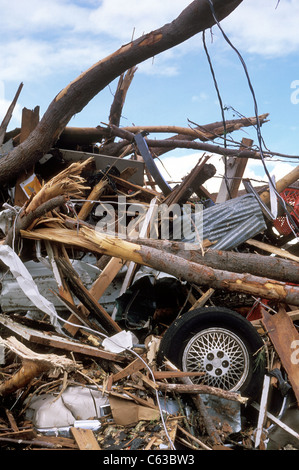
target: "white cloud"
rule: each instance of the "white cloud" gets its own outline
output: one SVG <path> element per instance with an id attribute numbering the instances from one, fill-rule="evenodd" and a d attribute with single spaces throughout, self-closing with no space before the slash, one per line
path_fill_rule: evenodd
<path id="1" fill-rule="evenodd" d="M 228 18 L 223 21 L 223 27 L 230 38 L 235 45 L 250 53 L 266 57 L 275 57 L 284 56 L 292 53 L 298 51 L 299 45 L 298 25 L 299 17 L 299 4 L 297 0 L 281 0 L 278 5 L 278 0 L 243 0 L 243 2 Z"/>
<path id="2" fill-rule="evenodd" d="M 6 47 L 0 49 L 0 61 L 1 65 L 0 76 L 0 80 L 11 81 L 20 81 L 29 80 L 34 82 L 39 81 L 43 78 L 55 75 L 62 75 L 66 73 L 79 73 L 92 65 L 97 61 L 106 56 L 110 51 L 101 45 L 95 44 L 91 41 L 84 41 L 77 40 L 69 41 L 66 39 L 59 42 L 50 42 L 41 40 L 37 41 L 31 38 L 24 38 L 19 40 L 14 40 L 8 43 Z"/>
<path id="3" fill-rule="evenodd" d="M 173 20 L 189 4 L 191 0 L 126 0 L 125 5 L 123 0 L 91 0 L 87 1 L 73 0 L 11 0 L 0 0 L 1 15 L 0 20 L 0 35 L 2 46 L 0 53 L 0 80 L 21 80 L 52 76 L 58 72 L 61 76 L 66 71 L 75 75 L 116 50 L 123 44 L 130 41 L 133 34 L 136 38 Z M 282 0 L 276 10 L 277 0 L 246 0 L 222 23 L 225 30 L 236 46 L 254 54 L 265 55 L 274 55 L 287 54 L 299 49 L 299 37 L 297 33 L 299 14 L 299 5 L 297 0 Z M 174 76 L 179 72 L 179 60 L 182 55 L 202 47 L 198 38 L 193 38 L 177 47 L 175 51 L 168 51 L 155 59 L 154 66 L 150 60 L 140 65 L 140 73 Z M 215 41 L 221 36 L 220 31 L 213 27 Z"/>
<path id="4" fill-rule="evenodd" d="M 159 0 L 127 0 L 124 6 L 123 0 L 103 0 L 101 6 L 96 10 L 90 13 L 89 17 L 91 26 L 98 32 L 104 32 L 117 38 L 126 41 L 130 41 L 133 33 L 135 38 L 156 29 L 173 20 L 190 2 L 189 0 L 163 0 L 163 3 Z"/>
<path id="5" fill-rule="evenodd" d="M 201 152 L 193 153 L 179 157 L 165 155 L 161 157 L 161 163 L 156 159 L 156 163 L 164 179 L 171 183 L 180 183 L 185 176 L 195 167 L 201 157 Z M 247 164 L 243 177 L 251 180 L 253 186 L 258 186 L 268 184 L 268 177 L 266 174 L 265 169 L 261 160 L 256 160 L 250 159 Z M 211 194 L 218 193 L 224 173 L 224 164 L 221 156 L 217 155 L 212 155 L 206 163 L 215 165 L 216 171 L 215 176 L 205 182 L 204 186 Z M 277 181 L 292 171 L 297 164 L 293 164 L 282 162 L 272 162 L 266 161 L 266 167 L 271 176 L 275 176 L 275 181 Z M 241 184 L 239 189 L 244 189 L 243 183 Z"/>
<path id="6" fill-rule="evenodd" d="M 63 28 L 75 29 L 82 22 L 84 23 L 88 18 L 89 11 L 84 8 L 76 6 L 74 3 L 63 0 L 25 0 L 21 2 L 18 0 L 10 0 L 9 2 L 2 0 L 0 2 L 1 11 L 0 26 L 2 33 L 18 34 L 22 37 L 39 33 L 47 33 L 50 35 L 57 31 L 63 32 Z"/>
<path id="7" fill-rule="evenodd" d="M 61 75 L 65 72 L 72 73 L 79 73 L 116 50 L 123 44 L 130 41 L 133 34 L 135 38 L 172 20 L 183 8 L 189 4 L 189 0 L 166 0 L 162 2 L 158 0 L 127 0 L 126 4 L 121 0 L 110 0 L 83 2 L 77 2 L 73 0 L 25 0 L 25 2 L 0 0 L 1 15 L 0 20 L 0 36 L 2 43 L 2 47 L 0 51 L 0 80 L 32 80 L 36 77 L 46 77 L 57 73 Z M 150 75 L 154 73 L 171 76 L 179 73 L 171 50 L 155 59 L 154 66 L 150 60 L 140 65 L 140 72 Z"/>
<path id="8" fill-rule="evenodd" d="M 196 95 L 192 96 L 192 102 L 200 102 L 207 101 L 209 99 L 209 95 L 205 92 L 200 92 L 199 95 Z"/>

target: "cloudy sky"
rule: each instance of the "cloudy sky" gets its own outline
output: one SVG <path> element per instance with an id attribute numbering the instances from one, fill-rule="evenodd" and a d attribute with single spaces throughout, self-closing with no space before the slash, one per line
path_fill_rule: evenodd
<path id="1" fill-rule="evenodd" d="M 134 38 L 172 21 L 191 1 L 185 0 L 90 0 L 0 0 L 0 65 L 0 119 L 2 119 L 20 83 L 24 84 L 9 130 L 19 126 L 23 106 L 32 109 L 39 105 L 41 117 L 56 94 L 83 71 Z M 243 0 L 242 4 L 220 25 L 244 59 L 256 97 L 259 114 L 269 113 L 269 122 L 262 127 L 262 134 L 266 147 L 272 151 L 290 155 L 299 155 L 298 135 L 299 131 L 299 0 Z M 123 114 L 121 125 L 167 125 L 188 126 L 190 121 L 203 125 L 222 120 L 221 110 L 200 34 L 181 45 L 139 65 L 138 70 L 128 94 Z M 253 99 L 244 70 L 237 54 L 225 41 L 216 25 L 206 36 L 207 45 L 212 62 L 227 119 L 232 119 L 240 115 L 250 117 L 255 115 Z M 69 126 L 96 126 L 107 121 L 117 82 L 113 82 L 89 103 L 84 110 L 70 121 Z M 182 172 L 190 170 L 200 158 L 199 153 L 181 151 L 163 156 L 163 164 L 172 180 L 181 178 Z M 280 158 L 267 163 L 270 172 L 275 171 L 276 177 L 280 177 L 291 169 L 299 160 Z M 251 161 L 245 174 L 250 177 L 264 179 L 263 169 L 259 162 Z M 243 137 L 251 138 L 257 143 L 256 131 L 247 129 L 231 136 L 239 142 Z M 212 159 L 220 175 L 223 170 L 221 160 L 217 157 Z"/>

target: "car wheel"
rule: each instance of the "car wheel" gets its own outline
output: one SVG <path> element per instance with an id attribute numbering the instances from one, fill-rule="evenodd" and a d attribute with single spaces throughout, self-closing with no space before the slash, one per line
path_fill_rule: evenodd
<path id="1" fill-rule="evenodd" d="M 261 389 L 264 375 L 263 361 L 259 361 L 257 352 L 261 349 L 264 344 L 260 336 L 250 322 L 239 314 L 229 309 L 217 307 L 208 307 L 189 311 L 184 314 L 170 326 L 162 338 L 157 358 L 158 364 L 162 364 L 165 357 L 183 371 L 196 372 L 205 372 L 202 377 L 190 378 L 195 383 L 199 383 L 229 391 L 238 392 L 249 398 L 254 398 Z"/>

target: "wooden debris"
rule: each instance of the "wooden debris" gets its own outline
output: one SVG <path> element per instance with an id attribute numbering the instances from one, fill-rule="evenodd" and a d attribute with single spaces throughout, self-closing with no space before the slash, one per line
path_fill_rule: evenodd
<path id="1" fill-rule="evenodd" d="M 48 332 L 39 331 L 29 327 L 28 326 L 24 327 L 18 323 L 14 322 L 7 316 L 0 315 L 0 323 L 25 339 L 34 343 L 57 348 L 76 353 L 83 354 L 88 356 L 111 360 L 118 362 L 123 362 L 126 360 L 122 355 L 111 353 L 102 349 L 85 344 L 76 341 L 72 341 L 67 338 Z"/>
<path id="2" fill-rule="evenodd" d="M 182 216 L 190 209 L 192 214 L 197 204 L 208 205 L 232 203 L 242 194 L 240 187 L 242 180 L 246 189 L 244 172 L 249 159 L 261 160 L 261 155 L 250 138 L 236 145 L 219 145 L 215 140 L 235 131 L 267 122 L 269 114 L 201 125 L 189 121 L 189 127 L 170 125 L 121 126 L 121 117 L 126 97 L 139 63 L 181 43 L 216 23 L 207 1 L 201 0 L 190 4 L 174 21 L 129 43 L 94 65 L 59 92 L 40 121 L 38 105 L 33 110 L 23 109 L 21 128 L 7 133 L 7 126 L 21 90 L 21 85 L 0 127 L 0 147 L 8 141 L 14 149 L 0 157 L 0 183 L 3 187 L 3 207 L 12 213 L 0 226 L 3 233 L 0 246 L 18 254 L 23 263 L 30 261 L 48 268 L 58 288 L 51 291 L 63 314 L 43 319 L 20 304 L 19 298 L 14 299 L 18 314 L 0 311 L 0 394 L 3 404 L 0 414 L 0 447 L 17 449 L 123 450 L 175 450 L 178 444 L 189 451 L 267 448 L 263 433 L 267 418 L 298 440 L 298 433 L 267 411 L 272 387 L 279 387 L 279 379 L 269 377 L 272 362 L 278 364 L 287 376 L 285 393 L 293 392 L 299 405 L 298 351 L 299 259 L 298 254 L 298 167 L 276 183 L 278 193 L 291 186 L 297 191 L 295 201 L 287 201 L 286 207 L 292 214 L 294 225 L 289 235 L 271 233 L 276 221 L 264 215 L 270 200 L 269 187 L 260 188 L 261 224 L 266 228 L 226 251 L 214 249 L 215 240 L 204 239 L 187 250 L 183 238 L 163 239 L 160 222 L 155 225 L 155 237 L 151 240 L 149 231 L 156 207 L 177 205 Z M 204 369 L 199 359 L 195 370 L 180 370 L 167 361 L 161 365 L 156 359 L 165 331 L 190 310 L 196 314 L 207 305 L 220 310 L 219 318 L 230 310 L 251 322 L 260 338 L 261 348 L 252 361 L 265 361 L 269 367 L 262 367 L 266 389 L 258 403 L 252 403 L 259 412 L 257 421 L 235 433 L 227 422 L 215 421 L 201 396 L 206 395 L 216 400 L 227 400 L 241 409 L 250 406 L 251 398 L 233 390 L 207 385 L 205 379 L 210 369 Z M 49 429 L 38 429 L 28 411 L 35 398 L 52 396 L 54 405 L 61 403 L 70 387 L 81 387 L 93 402 L 84 425 L 96 420 L 99 425 L 96 431 L 83 425 L 73 409 L 75 421 L 55 430 L 55 435 L 48 435 Z M 119 79 L 107 123 L 97 127 L 67 128 L 70 119 L 115 78 Z M 153 160 L 174 149 L 193 149 L 200 152 L 197 165 L 178 182 L 164 181 L 166 189 L 160 183 L 162 178 Z M 225 173 L 218 194 L 210 194 L 204 185 L 217 171 L 209 162 L 212 153 L 224 158 Z M 101 229 L 102 215 L 96 210 L 98 203 L 115 213 L 115 228 L 120 228 L 125 214 L 127 232 L 116 235 Z M 240 4 L 242 0 L 213 1 L 216 16 L 221 20 L 227 16 Z M 130 347 L 120 344 L 120 353 L 109 351 L 109 339 L 119 333 L 130 335 Z M 11 267 L 11 274 L 17 278 L 6 282 L 9 265 L 2 268 L 3 293 L 20 280 Z M 73 259 L 92 270 L 88 288 Z M 147 276 L 150 285 L 162 286 L 157 296 L 137 281 Z M 237 326 L 234 334 L 247 349 L 247 340 Z M 220 345 L 215 376 L 223 373 Z M 165 277 L 176 285 L 168 291 L 159 281 Z M 141 136 L 150 153 L 141 152 L 137 139 Z M 175 220 L 184 221 L 176 215 L 167 215 L 173 228 Z M 120 196 L 125 200 L 123 214 L 118 206 Z M 186 337 L 174 347 L 181 348 L 190 338 Z M 139 206 L 144 210 L 142 217 L 135 217 Z M 174 134 L 165 139 L 159 137 L 163 133 Z M 128 303 L 123 307 L 122 300 L 130 295 Z M 272 152 L 268 151 L 262 156 L 271 158 Z M 98 407 L 97 396 L 104 399 Z M 196 327 L 190 336 L 199 333 Z M 221 241 L 223 225 L 218 234 Z M 177 292 L 181 288 L 182 300 Z"/>
<path id="3" fill-rule="evenodd" d="M 17 390 L 24 387 L 36 377 L 44 372 L 48 372 L 53 369 L 73 370 L 78 367 L 76 363 L 66 358 L 53 355 L 42 355 L 35 353 L 26 347 L 15 338 L 11 337 L 6 340 L 0 338 L 0 344 L 15 352 L 18 356 L 22 358 L 22 366 L 18 372 L 10 379 L 0 385 L 0 395 L 3 396 L 13 393 Z"/>
<path id="4" fill-rule="evenodd" d="M 112 381 L 115 382 L 124 378 L 146 367 L 145 363 L 144 362 L 141 358 L 137 358 L 132 362 L 128 365 L 128 366 L 116 373 L 112 376 Z"/>
<path id="5" fill-rule="evenodd" d="M 263 314 L 262 319 L 263 324 L 270 338 L 288 375 L 288 379 L 292 385 L 299 407 L 299 375 L 298 360 L 296 357 L 296 350 L 298 350 L 299 340 L 299 335 L 290 317 L 286 313 L 284 307 L 281 306 L 278 312 L 274 315 L 269 314 L 266 310 L 263 309 L 262 314 Z"/>
<path id="6" fill-rule="evenodd" d="M 79 450 L 86 450 L 90 451 L 95 450 L 101 450 L 99 445 L 95 437 L 93 432 L 89 429 L 85 429 L 75 428 L 71 427 L 71 432 L 79 448 Z"/>
<path id="7" fill-rule="evenodd" d="M 63 271 L 74 293 L 81 302 L 88 310 L 93 312 L 96 315 L 104 329 L 109 334 L 117 333 L 121 331 L 121 329 L 117 323 L 110 317 L 102 306 L 96 302 L 92 296 L 84 286 L 76 272 L 69 263 L 61 258 L 56 260 L 56 261 Z"/>
<path id="8" fill-rule="evenodd" d="M 196 394 L 200 393 L 205 394 L 207 393 L 213 395 L 231 400 L 241 402 L 239 403 L 245 404 L 248 402 L 248 398 L 242 397 L 235 393 L 226 391 L 205 385 L 195 384 L 185 385 L 187 384 L 166 384 L 161 382 L 157 382 L 156 385 L 161 391 L 173 391 L 178 393 L 187 394 Z"/>
<path id="9" fill-rule="evenodd" d="M 101 254 L 105 254 L 138 264 L 145 265 L 198 285 L 206 285 L 215 288 L 241 292 L 256 295 L 263 298 L 278 300 L 293 305 L 299 305 L 299 287 L 274 280 L 246 274 L 234 273 L 200 265 L 196 263 L 187 261 L 180 256 L 164 253 L 162 258 L 159 250 L 145 246 L 134 244 L 107 235 L 100 234 L 86 227 L 82 227 L 78 233 L 72 233 L 68 230 L 60 229 L 37 229 L 31 232 L 27 231 L 22 231 L 22 236 L 29 239 L 46 240 L 58 242 L 67 245 L 88 248 Z"/>

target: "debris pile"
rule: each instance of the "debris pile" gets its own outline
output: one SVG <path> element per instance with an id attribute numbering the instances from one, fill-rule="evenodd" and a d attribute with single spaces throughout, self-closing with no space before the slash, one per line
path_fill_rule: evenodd
<path id="1" fill-rule="evenodd" d="M 252 142 L 245 138 L 233 155 L 225 157 L 227 170 L 218 194 L 210 194 L 203 184 L 217 173 L 205 152 L 194 169 L 177 184 L 166 181 L 156 165 L 156 158 L 182 145 L 213 141 L 226 133 L 257 124 L 254 117 L 227 122 L 225 127 L 219 123 L 183 129 L 171 127 L 118 127 L 117 123 L 123 101 L 118 99 L 124 88 L 122 75 L 107 125 L 83 129 L 66 127 L 52 148 L 28 171 L 20 171 L 13 184 L 1 187 L 0 244 L 1 279 L 0 318 L 0 446 L 4 449 L 174 450 L 269 449 L 299 448 L 299 332 L 299 259 L 298 246 L 299 204 L 298 167 L 274 186 L 254 188 L 243 176 L 248 158 L 258 158 Z M 21 145 L 38 123 L 37 108 L 32 111 L 24 109 L 21 129 L 1 133 L 1 157 Z M 149 139 L 149 135 L 163 132 L 176 134 L 164 140 Z M 128 87 L 136 69 L 129 71 L 125 82 Z M 260 124 L 266 122 L 267 115 L 259 116 Z M 246 190 L 239 189 L 242 181 Z"/>

